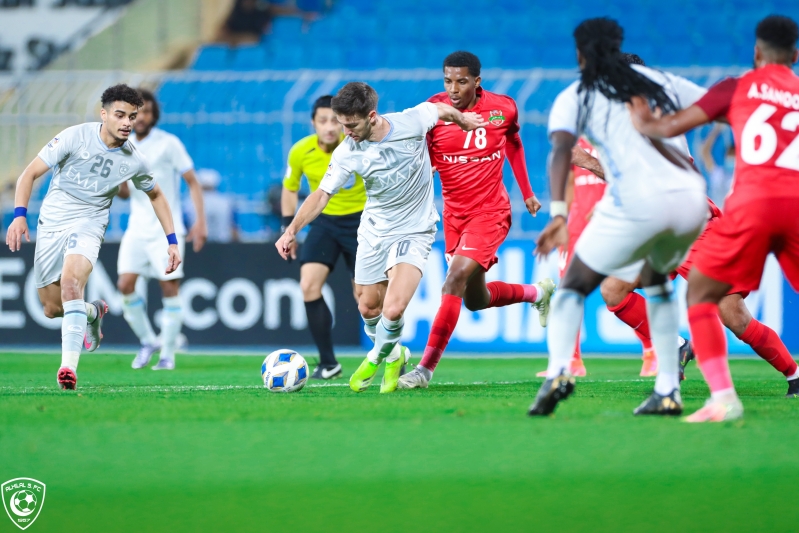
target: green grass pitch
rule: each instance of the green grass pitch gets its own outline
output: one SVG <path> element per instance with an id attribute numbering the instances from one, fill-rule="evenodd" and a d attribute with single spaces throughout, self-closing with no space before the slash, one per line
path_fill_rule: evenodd
<path id="1" fill-rule="evenodd" d="M 488 531 L 693 532 L 799 531 L 795 509 L 799 400 L 785 400 L 785 381 L 761 360 L 734 360 L 731 367 L 747 411 L 743 422 L 693 426 L 676 419 L 636 419 L 630 412 L 650 391 L 654 380 L 638 378 L 638 359 L 587 359 L 589 376 L 579 381 L 576 395 L 560 406 L 554 418 L 529 419 L 525 412 L 541 381 L 533 376 L 546 365 L 543 359 L 444 359 L 429 390 L 379 395 L 377 383 L 363 395 L 350 392 L 341 379 L 332 386 L 313 385 L 294 395 L 271 394 L 260 386 L 260 357 L 180 357 L 175 372 L 132 371 L 129 355 L 83 355 L 79 370 L 79 391 L 61 392 L 54 381 L 60 358 L 54 354 L 0 354 L 0 480 L 30 476 L 47 484 L 46 502 L 30 532 L 349 531 L 412 532 Z M 692 366 L 682 392 L 689 413 L 701 406 L 708 390 Z M 344 358 L 345 375 L 353 371 L 360 359 Z M 5 517 L 0 517 L 0 531 L 18 531 Z"/>

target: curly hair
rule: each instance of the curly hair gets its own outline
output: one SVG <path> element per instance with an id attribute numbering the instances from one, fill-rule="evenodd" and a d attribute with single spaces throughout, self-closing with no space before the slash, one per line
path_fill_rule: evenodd
<path id="1" fill-rule="evenodd" d="M 114 102 L 121 101 L 128 103 L 138 108 L 142 106 L 144 102 L 139 92 L 135 89 L 123 84 L 119 84 L 107 88 L 103 93 L 101 97 L 101 103 L 104 108 Z"/>

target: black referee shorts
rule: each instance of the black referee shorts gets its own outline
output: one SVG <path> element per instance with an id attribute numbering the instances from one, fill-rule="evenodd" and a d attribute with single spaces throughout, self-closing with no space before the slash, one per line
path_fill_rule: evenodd
<path id="1" fill-rule="evenodd" d="M 357 248 L 357 232 L 360 224 L 361 212 L 352 214 L 337 216 L 321 214 L 311 223 L 308 235 L 301 246 L 299 256 L 300 264 L 313 263 L 320 263 L 326 265 L 332 273 L 340 255 L 342 254 L 351 277 L 354 277 Z"/>

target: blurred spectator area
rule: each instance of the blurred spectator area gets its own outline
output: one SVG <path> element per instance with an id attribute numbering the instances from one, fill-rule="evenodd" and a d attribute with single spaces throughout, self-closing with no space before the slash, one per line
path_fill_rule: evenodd
<path id="1" fill-rule="evenodd" d="M 219 193 L 231 198 L 236 234 L 242 240 L 270 239 L 279 226 L 273 202 L 285 170 L 285 157 L 291 145 L 310 132 L 310 105 L 319 96 L 333 93 L 349 80 L 365 80 L 374 86 L 380 95 L 380 112 L 402 111 L 442 90 L 441 63 L 446 54 L 458 49 L 472 50 L 482 59 L 485 88 L 515 97 L 520 108 L 521 130 L 533 187 L 547 208 L 549 192 L 544 169 L 549 146 L 544 129 L 554 96 L 577 76 L 571 31 L 585 17 L 606 14 L 617 18 L 626 29 L 625 50 L 640 54 L 650 65 L 667 67 L 707 86 L 727 76 L 740 73 L 751 64 L 755 22 L 775 10 L 799 18 L 799 3 L 782 0 L 705 0 L 701 3 L 676 0 L 666 8 L 656 2 L 639 0 L 596 0 L 587 5 L 568 2 L 553 5 L 542 1 L 475 0 L 467 5 L 451 0 L 404 0 L 400 2 L 353 0 L 298 0 L 294 3 L 279 2 L 286 12 L 272 12 L 262 26 L 264 33 L 250 44 L 207 44 L 195 50 L 188 69 L 168 72 L 98 71 L 43 72 L 17 80 L 10 90 L 0 91 L 0 187 L 4 223 L 11 214 L 13 180 L 35 154 L 58 131 L 73 124 L 98 119 L 100 93 L 106 86 L 123 81 L 156 89 L 163 109 L 160 127 L 181 137 L 199 169 L 214 170 L 220 174 Z M 529 236 L 543 226 L 547 216 L 528 217 L 508 167 L 504 178 L 514 204 L 514 235 Z M 200 0 L 201 13 L 214 13 L 214 26 L 201 16 L 204 39 L 214 40 L 233 12 L 234 0 Z M 126 225 L 126 203 L 116 202 L 107 238 L 117 239 Z M 708 128 L 689 138 L 694 154 L 698 154 Z M 718 138 L 712 151 L 719 162 L 723 162 L 724 139 Z M 153 0 L 133 2 L 132 10 Z M 42 199 L 45 188 L 35 191 L 35 199 Z M 200 16 L 188 10 L 185 18 Z"/>

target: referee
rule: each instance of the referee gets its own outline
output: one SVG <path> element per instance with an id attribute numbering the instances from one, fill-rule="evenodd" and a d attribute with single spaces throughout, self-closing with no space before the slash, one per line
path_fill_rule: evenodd
<path id="1" fill-rule="evenodd" d="M 340 192 L 332 197 L 320 216 L 312 223 L 299 255 L 301 267 L 300 283 L 303 294 L 309 328 L 320 355 L 320 362 L 311 375 L 311 379 L 327 380 L 342 377 L 342 368 L 335 357 L 332 340 L 333 315 L 322 297 L 322 289 L 329 274 L 334 268 L 339 256 L 343 255 L 350 277 L 354 277 L 357 243 L 357 232 L 366 200 L 366 194 L 362 177 L 354 174 Z M 292 221 L 298 205 L 298 194 L 302 176 L 306 177 L 312 191 L 317 189 L 331 161 L 332 152 L 344 138 L 341 126 L 336 119 L 331 106 L 332 95 L 317 98 L 312 108 L 312 123 L 315 133 L 300 140 L 291 149 L 288 156 L 288 166 L 281 193 L 282 233 Z M 290 255 L 297 258 L 296 241 Z"/>

